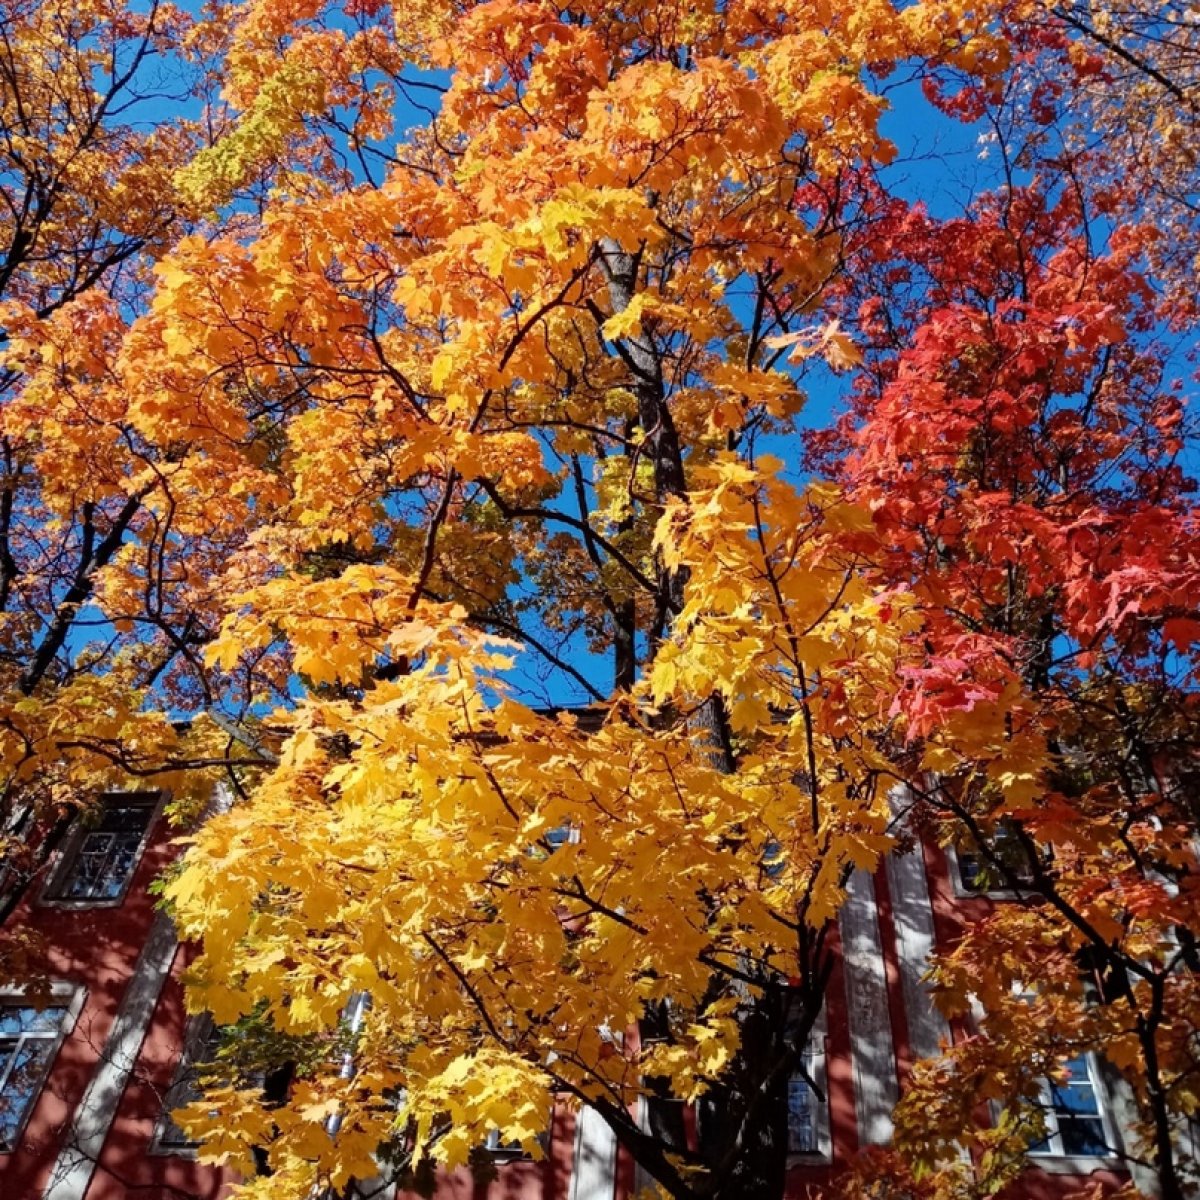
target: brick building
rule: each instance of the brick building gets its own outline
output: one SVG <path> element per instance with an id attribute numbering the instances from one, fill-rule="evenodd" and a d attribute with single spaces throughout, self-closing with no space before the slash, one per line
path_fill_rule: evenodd
<path id="1" fill-rule="evenodd" d="M 0 994 L 0 1199 L 7 1200 L 217 1199 L 230 1181 L 226 1172 L 197 1163 L 193 1150 L 165 1114 L 188 1092 L 187 1059 L 201 1056 L 208 1031 L 201 1020 L 184 1015 L 180 975 L 188 956 L 147 889 L 173 854 L 157 792 L 109 795 L 103 819 L 68 836 L 39 889 L 29 892 L 11 919 L 43 931 L 51 948 L 54 992 L 50 1006 L 38 1011 L 17 993 Z M 891 1113 L 910 1063 L 964 1032 L 950 1027 L 931 1004 L 921 979 L 932 948 L 952 942 L 957 929 L 1006 897 L 981 892 L 972 860 L 928 846 L 853 877 L 840 921 L 839 951 L 822 1024 L 813 1039 L 808 1070 L 827 1092 L 823 1101 L 798 1077 L 789 1089 L 790 1196 L 819 1191 L 860 1149 L 890 1141 Z M 437 1194 L 455 1200 L 623 1200 L 645 1182 L 596 1113 L 555 1115 L 544 1162 L 533 1162 L 495 1147 L 496 1179 L 482 1184 L 465 1171 L 443 1180 Z M 1050 1133 L 1018 1187 L 1015 1200 L 1050 1200 L 1099 1181 L 1118 1186 L 1127 1177 L 1105 1148 L 1121 1144 L 1122 1095 L 1093 1062 L 1084 1057 L 1071 1064 L 1071 1083 L 1047 1097 Z M 380 1200 L 394 1200 L 391 1188 L 379 1190 Z"/>

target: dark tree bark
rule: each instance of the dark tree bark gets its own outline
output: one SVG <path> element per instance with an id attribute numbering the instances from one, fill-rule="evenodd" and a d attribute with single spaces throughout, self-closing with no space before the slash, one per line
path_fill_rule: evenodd
<path id="1" fill-rule="evenodd" d="M 799 1065 L 808 1036 L 822 1006 L 829 967 L 815 964 L 809 978 L 821 982 L 796 996 L 764 976 L 759 987 L 745 980 L 737 984 L 744 999 L 739 1008 L 740 1048 L 718 1086 L 707 1094 L 700 1109 L 698 1150 L 687 1146 L 682 1102 L 672 1096 L 665 1080 L 646 1079 L 645 1130 L 656 1150 L 623 1137 L 636 1162 L 680 1200 L 781 1200 L 785 1187 L 788 1148 L 787 1093 L 789 1078 Z M 616 350 L 631 373 L 643 438 L 638 454 L 653 465 L 654 502 L 661 508 L 669 499 L 686 495 L 685 465 L 665 386 L 663 352 L 651 328 L 621 340 Z M 733 743 L 722 698 L 712 694 L 687 716 L 694 743 L 715 769 L 728 773 L 736 769 Z M 614 314 L 625 310 L 636 293 L 641 267 L 640 257 L 607 240 L 601 244 L 599 256 Z M 649 633 L 651 650 L 666 636 L 683 607 L 687 570 L 668 570 L 659 563 L 656 574 L 656 620 Z M 639 1025 L 643 1044 L 671 1038 L 668 1007 L 660 1004 L 648 1010 Z M 624 629 L 618 619 L 618 681 L 633 679 L 632 619 Z M 661 1170 L 663 1152 L 708 1168 L 700 1180 Z M 729 977 L 714 973 L 714 989 L 719 993 L 732 985 Z"/>

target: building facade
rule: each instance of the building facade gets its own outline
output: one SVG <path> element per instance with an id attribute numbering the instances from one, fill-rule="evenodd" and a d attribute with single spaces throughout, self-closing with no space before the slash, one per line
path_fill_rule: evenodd
<path id="1" fill-rule="evenodd" d="M 41 1011 L 17 993 L 0 994 L 0 1199 L 5 1200 L 220 1200 L 232 1181 L 227 1172 L 202 1164 L 166 1114 L 186 1097 L 188 1059 L 202 1057 L 207 1028 L 184 1014 L 181 975 L 190 953 L 155 907 L 149 887 L 174 854 L 157 792 L 109 795 L 101 821 L 68 836 L 40 889 L 31 890 L 11 919 L 41 932 L 50 946 L 54 993 Z M 818 1195 L 863 1149 L 890 1143 L 892 1110 L 913 1062 L 967 1032 L 947 1025 L 932 1003 L 921 979 L 934 948 L 953 944 L 959 930 L 1006 898 L 980 892 L 968 858 L 925 846 L 887 859 L 874 874 L 856 873 L 840 918 L 837 957 L 823 1020 L 810 1043 L 808 1072 L 826 1093 L 823 1100 L 797 1077 L 789 1091 L 790 1196 Z M 437 1195 L 448 1200 L 627 1200 L 647 1182 L 595 1112 L 556 1111 L 544 1159 L 536 1162 L 495 1147 L 495 1178 L 483 1183 L 465 1171 L 441 1179 Z M 1116 1188 L 1128 1179 L 1105 1147 L 1121 1144 L 1120 1098 L 1087 1058 L 1072 1063 L 1064 1097 L 1048 1097 L 1050 1135 L 1013 1193 L 1013 1200 L 1053 1200 L 1099 1182 Z M 406 1200 L 392 1188 L 379 1189 L 379 1200 Z"/>

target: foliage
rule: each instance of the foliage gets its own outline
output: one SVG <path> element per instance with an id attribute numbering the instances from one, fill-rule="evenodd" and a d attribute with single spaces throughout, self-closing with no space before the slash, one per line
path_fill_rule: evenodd
<path id="1" fill-rule="evenodd" d="M 1194 331 L 1146 161 L 1171 199 L 1175 242 L 1194 236 L 1194 160 L 1161 94 L 1194 96 L 1184 63 L 1195 23 L 1183 13 L 1169 55 L 1143 17 L 1029 4 L 612 4 L 326 5 L 260 0 L 191 17 L 35 6 L 6 13 L 7 106 L 4 415 L 0 542 L 9 913 L 88 793 L 133 775 L 175 785 L 190 816 L 219 772 L 239 798 L 198 828 L 163 891 L 182 932 L 200 942 L 188 1003 L 264 1034 L 241 1042 L 296 1076 L 273 1094 L 219 1079 L 186 1118 L 213 1157 L 242 1169 L 245 1196 L 297 1197 L 373 1175 L 383 1145 L 411 1172 L 469 1163 L 491 1130 L 537 1154 L 554 1097 L 594 1105 L 638 1163 L 676 1197 L 778 1197 L 786 1168 L 785 1090 L 824 1002 L 847 880 L 896 846 L 895 795 L 911 797 L 910 833 L 969 845 L 1018 901 L 982 912 L 932 970 L 956 1043 L 912 1074 L 889 1167 L 863 1162 L 856 1186 L 927 1196 L 991 1195 L 1015 1179 L 1038 1132 L 1038 1090 L 1071 1056 L 1094 1051 L 1130 1087 L 1144 1144 L 1131 1149 L 1166 1198 L 1187 1186 L 1174 1130 L 1196 1110 L 1195 655 L 1200 562 L 1178 341 Z M 922 78 L 924 120 L 979 122 L 998 163 L 992 187 L 949 216 L 902 200 L 884 114 L 907 74 Z M 206 104 L 203 119 L 135 122 L 155 55 L 174 86 Z M 849 380 L 842 419 L 810 434 L 805 474 L 797 472 L 804 391 L 829 394 Z M 414 97 L 433 98 L 428 122 L 390 144 Z M 699 1148 L 669 1119 L 681 1100 L 700 1109 Z M 365 993 L 371 1008 L 352 1035 L 342 1014 Z M 1101 94 L 1121 62 L 1141 80 Z M 9 969 L 28 971 L 29 947 L 13 938 Z"/>
<path id="2" fill-rule="evenodd" d="M 172 636 L 186 649 L 196 622 L 182 623 L 155 584 L 165 573 L 145 570 L 146 604 L 108 610 L 121 627 L 98 635 L 92 603 L 101 571 L 122 557 L 151 565 L 170 539 L 166 482 L 182 457 L 137 438 L 122 400 L 104 381 L 124 330 L 122 311 L 137 304 L 151 282 L 146 264 L 170 245 L 181 226 L 171 178 L 196 138 L 187 125 L 145 123 L 139 114 L 168 83 L 156 65 L 189 35 L 190 19 L 165 4 L 138 13 L 116 4 L 17 3 L 5 4 L 0 19 L 0 382 L 3 483 L 0 492 L 0 608 L 3 612 L 0 721 L 0 844 L 5 857 L 0 913 L 5 919 L 43 868 L 75 811 L 96 804 L 96 794 L 129 778 L 111 762 L 174 755 L 177 736 L 162 714 L 143 710 L 145 682 L 166 668 L 161 645 Z M 9 929 L 0 936 L 0 973 L 28 980 L 36 950 L 25 931 Z M 158 647 L 130 633 L 137 620 L 162 626 Z"/>

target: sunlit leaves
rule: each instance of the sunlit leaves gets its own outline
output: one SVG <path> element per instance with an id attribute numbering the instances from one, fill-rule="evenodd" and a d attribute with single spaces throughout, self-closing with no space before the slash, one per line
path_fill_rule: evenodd
<path id="1" fill-rule="evenodd" d="M 1185 877 L 1187 821 L 1142 813 L 1156 790 L 1120 766 L 1189 733 L 1165 675 L 1192 672 L 1197 534 L 1177 459 L 1187 435 L 1181 401 L 1159 385 L 1140 235 L 1093 246 L 1078 188 L 1032 180 L 945 222 L 884 192 L 895 148 L 880 131 L 896 65 L 920 74 L 945 110 L 973 117 L 1014 91 L 1014 23 L 1043 15 L 1031 5 L 756 3 L 627 7 L 517 3 L 383 5 L 252 2 L 177 34 L 209 100 L 205 117 L 97 164 L 82 211 L 171 214 L 127 229 L 137 243 L 136 287 L 65 294 L 47 309 L 36 271 L 4 308 L 17 393 L 3 413 L 24 557 L 0 574 L 24 601 L 5 616 L 13 663 L 37 661 L 38 632 L 93 605 L 118 641 L 80 659 L 75 641 L 51 647 L 59 694 L 39 679 L 7 707 L 0 756 L 49 805 L 128 769 L 166 771 L 184 751 L 229 764 L 239 800 L 196 832 L 166 895 L 182 931 L 200 942 L 188 1003 L 228 1021 L 247 1016 L 308 1047 L 305 1073 L 279 1108 L 231 1085 L 190 1114 L 214 1156 L 242 1165 L 257 1145 L 275 1171 L 245 1190 L 276 1199 L 344 1185 L 385 1142 L 447 1165 L 464 1164 L 492 1130 L 534 1152 L 554 1095 L 601 1102 L 620 1128 L 652 1073 L 679 1100 L 717 1093 L 741 1063 L 740 1024 L 754 996 L 801 994 L 813 1019 L 849 872 L 873 870 L 897 839 L 888 792 L 907 779 L 930 837 L 991 839 L 1014 822 L 1051 864 L 1035 882 L 1053 902 L 980 924 L 939 967 L 941 996 L 957 1019 L 976 996 L 996 1011 L 982 1041 L 963 1043 L 957 1095 L 937 1067 L 915 1077 L 933 1103 L 913 1161 L 961 1182 L 943 1149 L 976 1101 L 1012 1102 L 977 1145 L 992 1180 L 1010 1180 L 1034 1083 L 1079 1040 L 1135 1073 L 1130 1025 L 1084 1018 L 1071 954 L 1114 946 L 1133 963 L 1165 963 L 1166 930 L 1191 920 L 1189 889 L 1172 892 L 1153 873 Z M 798 477 L 797 414 L 835 372 L 856 383 L 823 476 Z M 1006 1003 L 1018 963 L 1036 960 L 1064 988 L 1032 1016 Z M 143 704 L 222 717 L 182 739 Z M 431 100 L 426 126 L 394 138 L 397 95 Z M 116 757 L 53 766 L 72 733 Z M 652 1049 L 623 1036 L 654 1011 L 670 1026 Z M 366 992 L 372 1007 L 348 1049 L 346 1005 Z M 679 1148 L 679 1186 L 713 1166 Z M 42 544 L 66 546 L 37 592 Z M 127 167 L 149 198 L 107 187 Z M 450 84 L 410 75 L 412 63 L 446 68 Z M 211 219 L 183 236 L 176 210 Z"/>

